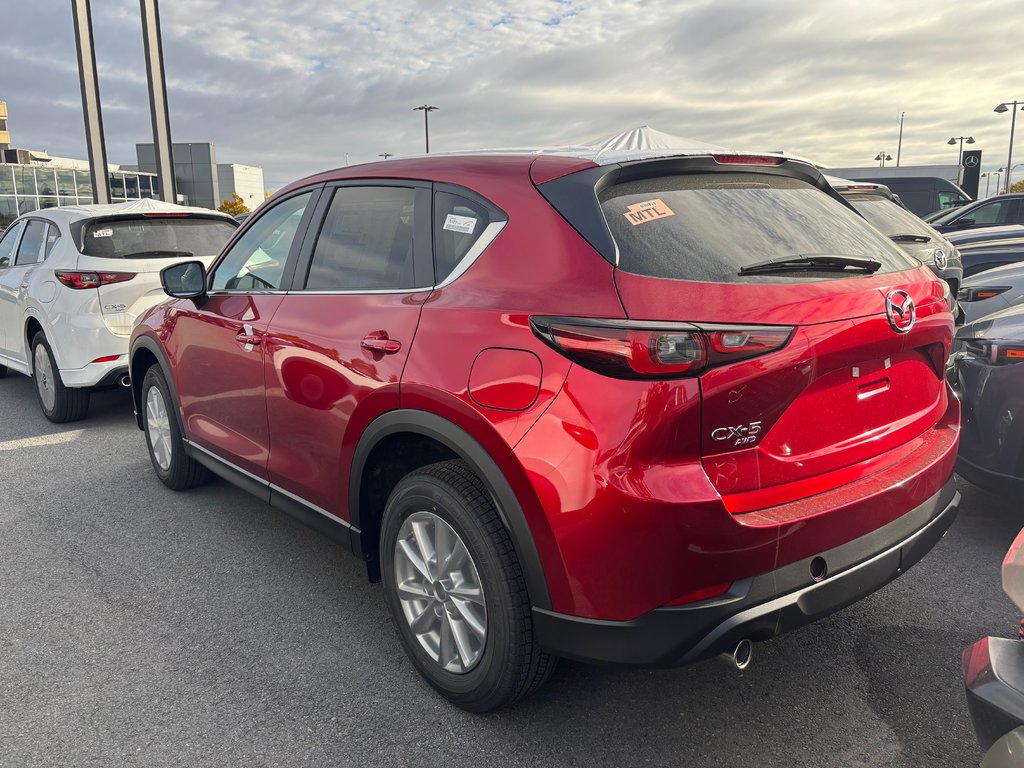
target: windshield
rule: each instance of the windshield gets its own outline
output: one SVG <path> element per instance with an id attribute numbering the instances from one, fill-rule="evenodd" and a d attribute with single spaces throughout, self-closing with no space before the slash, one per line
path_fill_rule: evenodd
<path id="1" fill-rule="evenodd" d="M 166 216 L 162 217 L 139 217 L 124 219 L 97 219 L 86 222 L 81 235 L 81 252 L 89 256 L 105 258 L 175 258 L 217 255 L 238 226 L 232 220 L 216 218 Z"/>
<path id="2" fill-rule="evenodd" d="M 810 254 L 874 259 L 882 263 L 879 272 L 900 271 L 920 266 L 851 210 L 812 185 L 790 177 L 742 172 L 662 176 L 614 185 L 600 192 L 600 202 L 611 232 L 619 247 L 619 267 L 628 272 L 655 277 L 710 282 L 788 282 L 811 279 L 837 279 L 842 273 L 809 269 L 780 275 L 738 274 L 741 268 L 762 261 Z"/>
<path id="3" fill-rule="evenodd" d="M 848 201 L 877 229 L 887 236 L 906 234 L 934 238 L 935 232 L 923 222 L 920 218 L 883 196 L 858 194 L 847 196 Z"/>

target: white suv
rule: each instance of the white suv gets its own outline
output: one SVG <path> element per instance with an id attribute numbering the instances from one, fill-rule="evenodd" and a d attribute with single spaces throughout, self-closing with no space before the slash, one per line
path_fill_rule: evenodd
<path id="1" fill-rule="evenodd" d="M 142 200 L 129 203 L 52 208 L 27 213 L 10 225 L 0 240 L 0 379 L 11 369 L 34 377 L 41 411 L 53 422 L 68 422 L 86 416 L 91 388 L 128 386 L 127 345 L 137 316 L 166 298 L 159 277 L 160 270 L 179 261 L 198 259 L 209 265 L 239 225 L 229 216 L 210 210 L 180 206 L 152 200 Z"/>

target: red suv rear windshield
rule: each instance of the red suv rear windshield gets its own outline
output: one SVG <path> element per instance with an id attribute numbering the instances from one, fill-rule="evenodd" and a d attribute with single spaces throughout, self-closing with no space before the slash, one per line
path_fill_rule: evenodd
<path id="1" fill-rule="evenodd" d="M 814 255 L 845 256 L 876 259 L 882 263 L 879 272 L 903 271 L 919 266 L 851 210 L 806 182 L 790 177 L 743 172 L 669 175 L 636 180 L 610 186 L 600 193 L 600 204 L 619 250 L 619 267 L 627 272 L 654 277 L 719 283 L 742 282 L 788 282 L 841 277 L 840 272 L 800 272 L 783 275 L 738 275 L 741 267 L 770 259 Z"/>
<path id="2" fill-rule="evenodd" d="M 104 258 L 167 258 L 217 255 L 238 226 L 233 222 L 218 218 L 165 216 L 91 220 L 85 223 L 79 239 L 82 254 Z"/>

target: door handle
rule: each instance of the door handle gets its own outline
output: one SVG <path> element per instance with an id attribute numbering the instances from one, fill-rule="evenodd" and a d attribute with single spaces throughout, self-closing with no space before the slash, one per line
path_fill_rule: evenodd
<path id="1" fill-rule="evenodd" d="M 262 340 L 261 336 L 257 335 L 251 325 L 245 324 L 242 330 L 237 333 L 236 337 L 236 341 L 245 345 L 246 351 L 250 351 L 255 346 L 261 344 Z"/>
<path id="2" fill-rule="evenodd" d="M 381 330 L 372 332 L 366 335 L 360 345 L 365 349 L 375 352 L 386 354 L 393 354 L 398 352 L 401 348 L 401 342 L 393 339 L 390 339 L 386 331 Z"/>

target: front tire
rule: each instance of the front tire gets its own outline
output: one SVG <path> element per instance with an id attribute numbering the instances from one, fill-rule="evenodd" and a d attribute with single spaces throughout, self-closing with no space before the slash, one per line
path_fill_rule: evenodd
<path id="1" fill-rule="evenodd" d="M 66 387 L 63 383 L 51 349 L 43 332 L 39 330 L 34 337 L 32 343 L 32 372 L 39 404 L 43 414 L 53 423 L 64 423 L 78 420 L 84 418 L 88 411 L 90 396 L 90 389 L 82 387 Z"/>
<path id="2" fill-rule="evenodd" d="M 188 490 L 204 483 L 210 478 L 209 470 L 186 454 L 182 437 L 174 411 L 176 405 L 164 376 L 158 365 L 154 365 L 147 370 L 142 383 L 142 406 L 143 426 L 152 465 L 158 477 L 165 486 L 176 491 Z"/>
<path id="3" fill-rule="evenodd" d="M 384 513 L 380 548 L 381 568 L 388 607 L 407 655 L 428 683 L 453 703 L 467 711 L 484 712 L 512 704 L 535 690 L 548 678 L 557 661 L 534 642 L 531 606 L 521 568 L 508 534 L 487 491 L 480 479 L 462 461 L 447 461 L 425 467 L 404 477 L 392 492 Z"/>

